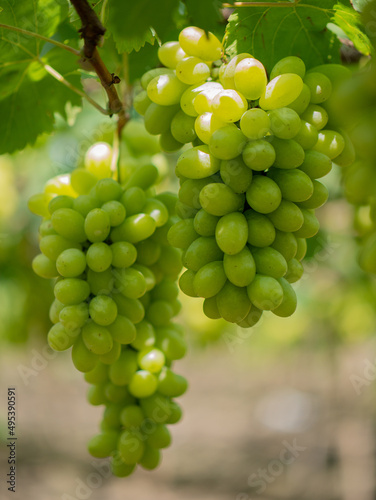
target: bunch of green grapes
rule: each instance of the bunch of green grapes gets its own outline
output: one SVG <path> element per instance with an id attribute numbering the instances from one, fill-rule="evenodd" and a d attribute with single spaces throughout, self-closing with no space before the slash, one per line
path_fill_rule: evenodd
<path id="1" fill-rule="evenodd" d="M 347 69 L 339 65 L 323 65 L 307 71 L 303 60 L 293 56 L 282 59 L 272 68 L 269 79 L 263 64 L 248 53 L 238 54 L 227 62 L 216 62 L 223 54 L 221 43 L 214 35 L 195 27 L 182 29 L 178 42 L 168 42 L 159 49 L 159 58 L 164 67 L 149 71 L 142 78 L 143 91 L 136 97 L 136 110 L 144 115 L 145 127 L 151 134 L 160 134 L 160 146 L 167 151 L 179 149 L 183 144 L 192 143 L 191 147 L 185 149 L 177 161 L 176 173 L 180 181 L 179 200 L 176 208 L 181 220 L 169 230 L 168 239 L 173 246 L 183 250 L 183 264 L 187 269 L 180 279 L 180 287 L 188 296 L 204 298 L 203 310 L 209 318 L 221 318 L 245 328 L 254 326 L 266 310 L 283 317 L 291 315 L 296 307 L 296 295 L 291 285 L 303 275 L 302 260 L 306 252 L 306 239 L 315 235 L 320 227 L 314 211 L 328 199 L 327 188 L 318 180 L 332 169 L 332 160 L 344 165 L 352 161 L 347 138 L 331 125 L 326 107 L 335 85 L 349 76 Z"/>
<path id="2" fill-rule="evenodd" d="M 186 351 L 186 344 L 181 327 L 172 321 L 180 309 L 176 281 L 181 269 L 181 251 L 168 245 L 167 232 L 174 220 L 176 196 L 170 193 L 156 194 L 153 186 L 158 176 L 158 169 L 153 165 L 147 163 L 131 174 L 123 186 L 111 178 L 111 148 L 103 142 L 91 147 L 85 159 L 85 167 L 49 181 L 43 193 L 35 195 L 29 201 L 30 210 L 43 218 L 39 231 L 41 253 L 34 258 L 32 265 L 35 272 L 42 278 L 56 278 L 54 287 L 55 299 L 50 310 L 50 318 L 54 324 L 48 333 L 47 339 L 51 348 L 57 351 L 70 349 L 74 365 L 91 385 L 87 397 L 91 404 L 105 406 L 100 433 L 89 442 L 89 452 L 95 457 L 111 457 L 113 474 L 122 477 L 131 474 L 138 463 L 147 470 L 157 467 L 160 461 L 160 449 L 169 446 L 171 437 L 166 425 L 176 423 L 181 417 L 181 409 L 173 399 L 183 394 L 187 387 L 187 380 L 172 370 L 173 361 L 182 358 Z"/>

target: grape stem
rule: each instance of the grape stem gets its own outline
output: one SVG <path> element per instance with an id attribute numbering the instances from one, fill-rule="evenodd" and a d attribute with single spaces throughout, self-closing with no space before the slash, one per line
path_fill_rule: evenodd
<path id="1" fill-rule="evenodd" d="M 40 39 L 44 41 L 66 50 L 79 57 L 81 56 L 81 52 L 74 48 L 52 39 L 44 36 L 37 33 L 33 32 L 13 26 L 0 23 L 0 29 L 4 29 L 16 32 L 24 35 L 29 36 Z"/>
<path id="2" fill-rule="evenodd" d="M 294 7 L 301 0 L 293 0 L 295 1 L 267 2 L 242 2 L 242 1 L 231 3 L 223 3 L 223 7 L 227 8 L 242 7 Z"/>

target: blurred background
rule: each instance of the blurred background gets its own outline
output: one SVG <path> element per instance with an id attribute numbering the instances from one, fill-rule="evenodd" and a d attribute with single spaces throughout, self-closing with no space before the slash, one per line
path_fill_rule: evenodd
<path id="1" fill-rule="evenodd" d="M 112 141 L 112 127 L 94 110 L 85 105 L 78 117 L 75 109 L 70 110 L 67 123 L 60 120 L 53 136 L 42 136 L 34 146 L 14 155 L 0 157 L 0 432 L 3 444 L 7 431 L 6 412 L 8 386 L 17 388 L 17 492 L 7 494 L 2 484 L 0 498 L 34 499 L 149 500 L 189 500 L 193 498 L 209 500 L 318 500 L 370 500 L 376 498 L 376 407 L 374 394 L 376 385 L 376 281 L 361 270 L 357 262 L 359 228 L 363 229 L 367 214 L 345 202 L 342 171 L 336 166 L 323 181 L 330 190 L 330 201 L 317 212 L 322 229 L 309 243 L 304 276 L 297 285 L 298 310 L 291 318 L 284 319 L 268 315 L 250 331 L 232 327 L 221 320 L 208 320 L 202 313 L 200 300 L 181 297 L 183 305 L 180 321 L 184 326 L 190 348 L 188 357 L 176 363 L 177 371 L 188 378 L 191 388 L 180 400 L 184 410 L 183 420 L 171 429 L 173 440 L 171 448 L 164 451 L 162 466 L 153 472 L 139 471 L 127 479 L 109 477 L 107 460 L 94 460 L 86 450 L 86 443 L 97 431 L 102 408 L 90 406 L 86 399 L 87 384 L 72 365 L 69 352 L 54 354 L 47 348 L 46 334 L 50 326 L 48 311 L 53 298 L 52 283 L 36 276 L 31 270 L 31 261 L 38 252 L 38 218 L 27 211 L 28 196 L 42 190 L 45 182 L 82 164 L 85 152 L 95 141 Z M 174 167 L 177 156 L 161 154 L 155 138 L 148 136 L 140 123 L 125 129 L 122 147 L 122 167 L 125 174 L 144 161 L 152 159 L 160 171 L 159 190 L 177 191 Z M 6 445 L 0 447 L 0 471 L 8 472 Z M 133 138 L 135 130 L 142 139 L 136 148 Z"/>

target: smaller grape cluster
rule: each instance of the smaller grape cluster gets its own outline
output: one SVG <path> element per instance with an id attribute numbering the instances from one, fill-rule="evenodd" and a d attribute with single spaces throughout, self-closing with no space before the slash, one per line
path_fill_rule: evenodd
<path id="1" fill-rule="evenodd" d="M 204 298 L 204 313 L 211 319 L 221 318 L 245 328 L 254 326 L 266 310 L 283 317 L 291 315 L 296 307 L 296 295 L 291 285 L 303 275 L 302 260 L 306 252 L 306 239 L 314 236 L 320 228 L 314 211 L 326 202 L 328 195 L 326 187 L 317 180 L 330 172 L 334 158 L 339 164 L 348 162 L 347 138 L 329 124 L 328 106 L 334 85 L 348 77 L 348 70 L 339 65 L 324 65 L 306 71 L 305 63 L 298 57 L 290 56 L 281 60 L 272 68 L 269 79 L 263 64 L 248 53 L 237 54 L 229 62 L 217 61 L 223 54 L 221 43 L 212 33 L 208 34 L 196 27 L 182 29 L 178 42 L 168 42 L 159 49 L 159 60 L 165 67 L 148 71 L 141 80 L 144 90 L 138 96 L 136 108 L 144 117 L 146 129 L 153 134 L 160 134 L 161 147 L 168 151 L 180 149 L 184 144 L 193 143 L 178 158 L 176 170 L 180 185 L 177 213 L 182 219 L 170 229 L 168 236 L 171 245 L 183 250 L 183 264 L 187 269 L 180 279 L 180 287 L 188 296 Z"/>
<path id="2" fill-rule="evenodd" d="M 176 423 L 181 417 L 181 408 L 173 399 L 183 394 L 187 387 L 187 380 L 172 370 L 173 361 L 182 358 L 187 350 L 182 328 L 172 321 L 182 307 L 177 298 L 179 290 L 176 281 L 181 269 L 181 252 L 168 244 L 167 232 L 174 219 L 176 196 L 170 193 L 156 194 L 153 186 L 158 176 L 158 169 L 150 164 L 144 165 L 132 173 L 124 186 L 111 178 L 109 146 L 105 144 L 95 144 L 86 157 L 86 168 L 75 169 L 72 173 L 48 182 L 44 192 L 33 196 L 29 201 L 30 210 L 43 218 L 40 228 L 40 254 L 34 258 L 32 265 L 35 273 L 44 278 L 56 278 L 54 289 L 55 299 L 50 310 L 50 318 L 54 324 L 48 333 L 48 343 L 53 350 L 62 351 L 72 348 L 72 359 L 75 367 L 85 374 L 85 380 L 91 384 L 87 400 L 93 405 L 105 405 L 100 434 L 93 437 L 88 446 L 90 454 L 99 458 L 111 456 L 112 472 L 121 477 L 131 474 L 138 463 L 147 470 L 157 467 L 160 461 L 160 449 L 169 446 L 171 437 L 166 425 Z"/>

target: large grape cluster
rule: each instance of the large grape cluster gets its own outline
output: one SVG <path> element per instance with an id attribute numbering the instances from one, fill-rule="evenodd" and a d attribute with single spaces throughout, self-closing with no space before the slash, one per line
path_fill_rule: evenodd
<path id="1" fill-rule="evenodd" d="M 269 79 L 263 64 L 248 53 L 239 54 L 226 62 L 221 43 L 214 35 L 195 27 L 182 29 L 178 42 L 168 42 L 159 48 L 159 60 L 165 66 L 148 71 L 141 80 L 143 89 L 136 98 L 135 109 L 143 115 L 146 129 L 152 134 L 160 134 L 160 146 L 167 151 L 179 150 L 186 143 L 193 144 L 184 150 L 177 162 L 176 171 L 180 184 L 177 212 L 181 219 L 169 231 L 168 238 L 172 245 L 183 250 L 183 264 L 187 269 L 180 279 L 180 288 L 189 296 L 204 298 L 204 313 L 210 318 L 223 318 L 244 327 L 252 327 L 266 310 L 283 317 L 291 315 L 296 307 L 296 296 L 291 284 L 299 280 L 303 272 L 301 261 L 306 253 L 306 239 L 315 235 L 320 228 L 314 210 L 324 204 L 328 196 L 327 188 L 318 180 L 332 169 L 332 160 L 347 162 L 347 139 L 330 125 L 325 103 L 331 98 L 333 86 L 348 76 L 348 70 L 339 65 L 323 65 L 307 71 L 303 60 L 293 56 L 282 59 L 272 68 Z"/>
<path id="2" fill-rule="evenodd" d="M 175 210 L 176 196 L 170 193 L 156 194 L 153 186 L 159 173 L 154 165 L 147 164 L 132 173 L 124 186 L 109 177 L 111 157 L 109 146 L 102 143 L 93 146 L 86 158 L 86 167 L 48 182 L 44 192 L 33 196 L 29 202 L 30 210 L 44 218 L 40 226 L 40 253 L 33 261 L 33 270 L 43 278 L 56 278 L 54 289 L 55 298 L 50 311 L 50 318 L 54 324 L 48 334 L 48 343 L 56 352 L 71 349 L 73 363 L 91 385 L 87 398 L 92 405 L 105 405 L 100 433 L 89 442 L 89 452 L 95 457 L 102 458 L 111 456 L 112 472 L 118 476 L 128 476 L 138 464 L 147 469 L 154 469 L 160 463 L 160 449 L 169 446 L 171 437 L 166 425 L 176 423 L 181 417 L 181 409 L 173 399 L 184 393 L 187 387 L 186 379 L 172 371 L 173 361 L 182 358 L 187 350 L 181 327 L 172 320 L 180 309 L 176 281 L 181 269 L 181 252 L 168 244 L 167 232 L 172 223 Z"/>

